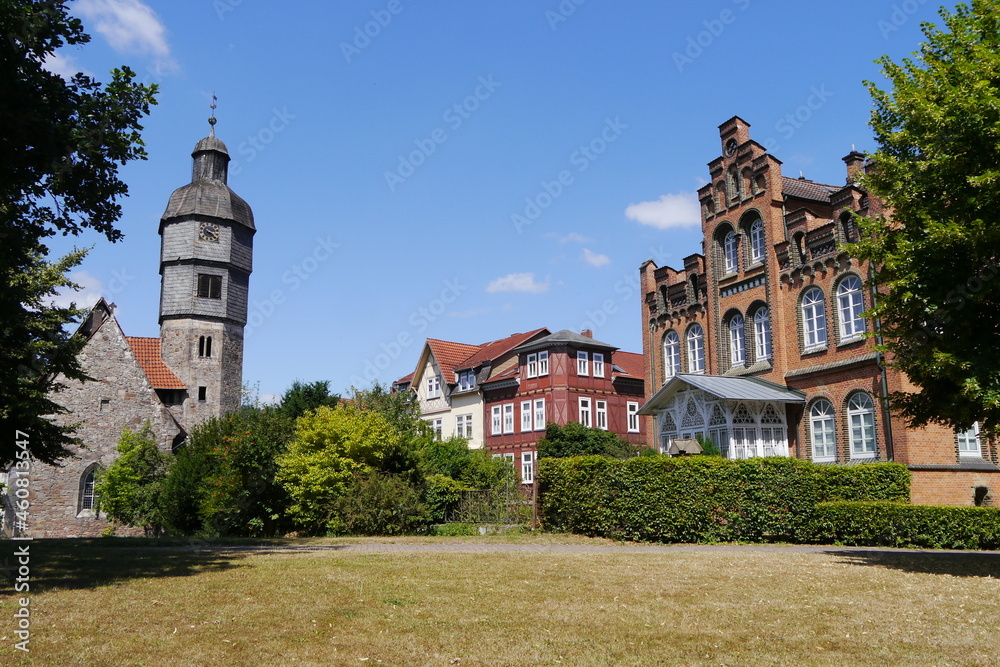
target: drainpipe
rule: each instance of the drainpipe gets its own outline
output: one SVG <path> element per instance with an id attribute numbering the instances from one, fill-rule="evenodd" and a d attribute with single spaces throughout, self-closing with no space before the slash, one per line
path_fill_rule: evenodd
<path id="1" fill-rule="evenodd" d="M 883 354 L 881 350 L 876 350 L 876 362 L 880 370 L 880 384 L 882 396 L 882 404 L 886 438 L 886 451 L 888 461 L 894 461 L 893 437 L 889 406 L 887 376 L 887 371 Z M 869 280 L 872 305 L 873 309 L 877 306 L 878 301 L 876 285 L 874 281 L 874 268 L 869 264 Z M 882 347 L 883 341 L 880 318 L 873 317 L 873 325 L 875 329 L 877 346 Z"/>

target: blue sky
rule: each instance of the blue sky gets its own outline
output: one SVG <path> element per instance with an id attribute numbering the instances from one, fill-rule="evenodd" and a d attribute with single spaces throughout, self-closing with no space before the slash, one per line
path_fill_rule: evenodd
<path id="1" fill-rule="evenodd" d="M 844 154 L 876 149 L 868 124 L 871 102 L 862 80 L 882 81 L 875 59 L 886 53 L 896 61 L 918 48 L 921 21 L 937 21 L 937 4 L 923 0 L 808 3 L 718 0 L 697 3 L 548 0 L 519 3 L 392 0 L 270 3 L 239 0 L 78 0 L 70 5 L 94 39 L 88 46 L 63 50 L 51 64 L 54 71 L 85 71 L 104 81 L 110 68 L 127 64 L 161 89 L 143 134 L 150 158 L 121 170 L 131 195 L 122 202 L 124 241 L 113 245 L 94 234 L 52 242 L 54 254 L 78 245 L 94 245 L 76 278 L 85 288 L 76 298 L 87 303 L 100 293 L 118 305 L 117 316 L 128 335 L 156 336 L 159 287 L 157 224 L 172 190 L 190 181 L 191 149 L 208 131 L 211 95 L 218 95 L 217 132 L 233 156 L 228 184 L 254 208 L 258 228 L 243 376 L 264 395 L 279 394 L 294 380 L 329 380 L 334 390 L 396 379 L 412 370 L 425 337 L 479 343 L 538 327 L 594 330 L 596 339 L 640 353 L 643 329 L 636 271 L 645 259 L 680 267 L 684 256 L 701 251 L 694 192 L 707 178 L 706 164 L 720 154 L 717 125 L 737 114 L 751 124 L 751 134 L 783 162 L 783 174 L 842 184 Z"/>

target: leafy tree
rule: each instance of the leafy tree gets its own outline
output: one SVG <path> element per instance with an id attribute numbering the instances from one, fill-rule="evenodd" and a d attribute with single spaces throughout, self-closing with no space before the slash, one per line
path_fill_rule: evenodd
<path id="1" fill-rule="evenodd" d="M 113 70 L 111 82 L 105 86 L 80 73 L 68 81 L 47 71 L 42 65 L 59 47 L 89 42 L 79 20 L 70 16 L 63 0 L 0 0 L 0 161 L 0 354 L 0 432 L 28 432 L 30 452 L 39 461 L 51 463 L 68 454 L 67 445 L 73 443 L 72 427 L 52 424 L 50 416 L 61 411 L 48 397 L 62 386 L 59 379 L 85 379 L 76 358 L 82 342 L 71 340 L 63 328 L 79 311 L 51 306 L 50 298 L 58 288 L 72 286 L 64 274 L 81 261 L 84 252 L 78 251 L 56 261 L 48 261 L 45 239 L 57 233 L 77 235 L 89 227 L 114 243 L 122 234 L 113 226 L 122 213 L 118 200 L 128 192 L 125 184 L 117 177 L 118 166 L 145 157 L 138 121 L 154 103 L 155 86 L 136 84 L 131 69 Z M 0 465 L 14 460 L 13 438 L 0 439 Z"/>
<path id="2" fill-rule="evenodd" d="M 186 446 L 180 450 L 165 485 L 165 503 L 169 525 L 177 532 L 187 534 L 199 532 L 213 535 L 270 536 L 282 534 L 291 527 L 286 513 L 291 498 L 276 478 L 278 470 L 277 457 L 286 451 L 293 432 L 293 423 L 277 406 L 245 407 L 238 411 L 203 422 L 193 429 Z"/>
<path id="3" fill-rule="evenodd" d="M 391 392 L 383 385 L 376 381 L 371 389 L 364 390 L 352 387 L 352 394 L 351 403 L 357 410 L 366 411 L 375 411 L 380 413 L 401 432 L 414 439 L 429 433 L 427 426 L 420 417 L 420 406 L 411 392 Z"/>
<path id="4" fill-rule="evenodd" d="M 539 441 L 537 449 L 539 458 L 548 457 L 556 458 L 587 455 L 598 455 L 621 459 L 637 455 L 638 449 L 612 432 L 588 427 L 576 422 L 569 422 L 564 427 L 551 422 L 546 425 L 545 436 Z"/>
<path id="5" fill-rule="evenodd" d="M 336 518 L 336 527 L 330 526 L 332 532 L 356 535 L 398 535 L 419 532 L 425 529 L 431 519 L 431 512 L 418 491 L 410 484 L 394 475 L 373 473 L 355 475 L 348 485 L 347 492 L 338 497 L 333 504 L 333 514 Z"/>
<path id="6" fill-rule="evenodd" d="M 303 383 L 297 380 L 283 394 L 280 403 L 280 409 L 289 419 L 296 419 L 308 411 L 316 409 L 321 406 L 336 407 L 340 399 L 338 395 L 329 393 L 329 381 L 317 381 L 310 383 Z"/>
<path id="7" fill-rule="evenodd" d="M 345 529 L 337 511 L 337 502 L 352 486 L 356 475 L 369 477 L 374 474 L 396 475 L 405 482 L 416 485 L 420 483 L 420 475 L 416 469 L 417 461 L 407 434 L 401 431 L 379 411 L 345 407 L 331 408 L 323 406 L 298 418 L 294 439 L 286 452 L 278 457 L 278 479 L 292 496 L 288 514 L 307 532 L 340 532 Z"/>
<path id="8" fill-rule="evenodd" d="M 885 92 L 871 82 L 865 82 L 875 102 L 871 122 L 879 147 L 873 157 L 875 168 L 861 182 L 885 204 L 886 215 L 858 219 L 862 232 L 859 241 L 848 246 L 849 252 L 873 264 L 877 299 L 869 313 L 879 321 L 889 364 L 904 372 L 920 391 L 893 393 L 890 404 L 915 427 L 934 421 L 965 430 L 978 420 L 988 426 L 1000 424 L 1000 287 L 1000 9 L 998 0 L 977 0 L 970 6 L 961 3 L 953 12 L 941 9 L 945 31 L 928 22 L 921 27 L 927 40 L 913 56 L 897 65 L 886 56 L 878 60 L 893 89 Z"/>
<path id="9" fill-rule="evenodd" d="M 171 463 L 171 455 L 159 449 L 151 425 L 147 422 L 137 433 L 125 427 L 116 448 L 120 455 L 107 469 L 98 473 L 95 488 L 98 509 L 105 512 L 109 518 L 116 522 L 135 527 L 143 527 L 147 534 L 156 535 L 160 533 L 164 524 L 163 483 Z"/>

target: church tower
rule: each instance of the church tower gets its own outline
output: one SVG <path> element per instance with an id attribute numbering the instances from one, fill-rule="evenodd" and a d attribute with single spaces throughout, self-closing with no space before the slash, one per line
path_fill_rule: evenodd
<path id="1" fill-rule="evenodd" d="M 160 270 L 161 282 L 159 321 L 161 328 L 161 352 L 163 360 L 187 387 L 186 395 L 178 396 L 173 411 L 185 429 L 209 418 L 237 409 L 241 399 L 244 332 L 248 311 L 248 289 L 255 229 L 252 211 L 248 204 L 227 186 L 229 155 L 225 144 L 214 136 L 214 111 L 210 135 L 197 143 L 192 154 L 193 162 L 192 182 L 173 191 L 160 222 L 161 248 Z"/>

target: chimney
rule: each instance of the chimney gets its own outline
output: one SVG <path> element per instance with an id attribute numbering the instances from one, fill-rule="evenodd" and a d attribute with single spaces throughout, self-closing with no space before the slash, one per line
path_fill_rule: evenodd
<path id="1" fill-rule="evenodd" d="M 593 338 L 593 333 L 591 329 L 584 329 L 581 331 L 581 335 L 586 337 L 589 338 Z"/>
<path id="2" fill-rule="evenodd" d="M 865 161 L 865 157 L 863 153 L 854 150 L 852 145 L 852 150 L 848 155 L 843 158 L 847 168 L 847 184 L 852 184 L 856 182 L 856 177 L 863 169 Z"/>

